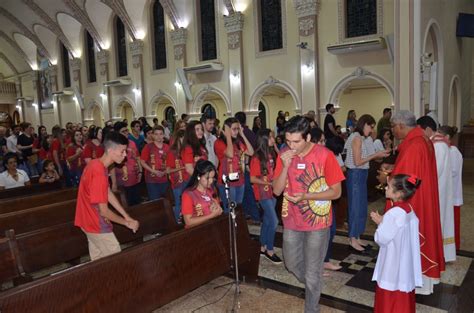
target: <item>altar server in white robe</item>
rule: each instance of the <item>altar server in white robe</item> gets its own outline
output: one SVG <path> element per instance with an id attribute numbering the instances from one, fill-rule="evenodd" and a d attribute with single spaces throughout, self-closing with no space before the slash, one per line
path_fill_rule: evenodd
<path id="1" fill-rule="evenodd" d="M 439 130 L 440 133 L 443 134 L 448 141 L 450 145 L 450 152 L 452 173 L 453 187 L 453 195 L 454 217 L 455 240 L 456 246 L 456 250 L 460 250 L 460 210 L 463 203 L 463 192 L 462 179 L 463 157 L 461 153 L 458 148 L 454 145 L 452 145 L 452 138 L 457 134 L 457 127 L 443 126 Z"/>
<path id="2" fill-rule="evenodd" d="M 419 221 L 412 207 L 407 201 L 415 192 L 421 181 L 413 175 L 397 174 L 390 179 L 386 188 L 386 197 L 392 200 L 393 206 L 382 216 L 375 212 L 370 213 L 372 219 L 378 226 L 374 236 L 375 241 L 380 247 L 378 256 L 372 280 L 377 282 L 375 295 L 374 312 L 396 312 L 415 313 L 415 287 L 420 287 L 423 283 L 421 268 L 421 263 L 419 229 Z"/>
<path id="3" fill-rule="evenodd" d="M 445 262 L 451 262 L 456 260 L 456 251 L 454 231 L 454 218 L 453 195 L 453 186 L 451 160 L 449 143 L 443 135 L 437 132 L 437 125 L 431 117 L 427 116 L 423 116 L 417 120 L 417 124 L 421 126 L 424 130 L 426 135 L 430 138 L 434 145 L 437 169 L 439 197 L 440 217 L 442 235 L 443 239 L 443 246 Z"/>

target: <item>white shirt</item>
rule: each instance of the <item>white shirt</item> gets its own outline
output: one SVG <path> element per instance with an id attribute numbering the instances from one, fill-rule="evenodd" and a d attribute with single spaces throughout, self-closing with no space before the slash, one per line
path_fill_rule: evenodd
<path id="1" fill-rule="evenodd" d="M 461 153 L 456 146 L 450 146 L 451 165 L 452 169 L 453 189 L 453 206 L 463 206 L 463 194 L 462 177 L 463 157 Z"/>
<path id="2" fill-rule="evenodd" d="M 361 146 L 361 158 L 367 158 L 370 154 L 368 153 L 367 146 L 368 146 L 365 142 L 365 138 L 361 136 L 358 132 L 355 132 L 350 135 L 345 144 L 344 149 L 346 152 L 345 166 L 349 169 L 369 169 L 369 162 L 366 162 L 366 163 L 356 167 L 353 154 L 352 143 L 354 138 L 359 137 L 362 143 Z"/>
<path id="3" fill-rule="evenodd" d="M 217 139 L 216 136 L 210 133 L 204 133 L 204 135 L 206 142 L 206 148 L 208 152 L 208 159 L 216 168 L 217 170 L 218 166 L 218 159 L 215 153 L 214 148 L 214 144 Z"/>
<path id="4" fill-rule="evenodd" d="M 421 258 L 419 236 L 419 221 L 413 210 L 408 214 L 401 208 L 397 206 L 390 209 L 384 214 L 382 222 L 379 224 L 374 236 L 375 241 L 380 247 L 378 256 L 372 280 L 377 282 L 378 286 L 383 289 L 391 291 L 397 291 L 410 292 L 418 286 L 422 286 Z"/>
<path id="5" fill-rule="evenodd" d="M 385 150 L 385 148 L 381 140 L 380 139 L 376 139 L 373 143 L 373 144 L 375 148 L 375 152 L 377 152 Z"/>
<path id="6" fill-rule="evenodd" d="M 8 172 L 7 170 L 6 170 L 0 174 L 0 187 L 5 187 L 3 188 L 8 189 L 25 186 L 25 183 L 30 181 L 30 180 L 26 172 L 22 170 L 18 169 L 17 168 L 18 177 L 18 181 L 13 178 Z"/>
<path id="7" fill-rule="evenodd" d="M 169 140 L 170 139 L 170 135 L 171 133 L 168 127 L 164 127 L 164 137 Z"/>
<path id="8" fill-rule="evenodd" d="M 7 138 L 7 148 L 9 152 L 17 153 L 18 152 L 17 143 L 18 137 L 14 135 L 12 135 Z"/>

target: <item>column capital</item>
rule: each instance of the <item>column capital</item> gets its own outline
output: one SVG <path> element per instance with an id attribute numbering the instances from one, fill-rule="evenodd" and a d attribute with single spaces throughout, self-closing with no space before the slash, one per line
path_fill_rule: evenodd
<path id="1" fill-rule="evenodd" d="M 240 12 L 235 12 L 233 13 L 228 15 L 224 15 L 224 26 L 228 34 L 231 33 L 242 31 L 244 26 L 244 15 Z"/>
<path id="2" fill-rule="evenodd" d="M 171 34 L 171 38 L 173 45 L 185 45 L 187 40 L 187 29 L 182 27 L 171 31 L 170 34 Z"/>
<path id="3" fill-rule="evenodd" d="M 81 59 L 79 58 L 73 58 L 75 59 L 70 60 L 70 64 L 71 68 L 73 71 L 80 70 L 81 68 Z"/>
<path id="4" fill-rule="evenodd" d="M 97 57 L 99 64 L 107 64 L 109 61 L 109 51 L 107 50 L 102 50 L 98 52 L 97 53 Z"/>
<path id="5" fill-rule="evenodd" d="M 318 13 L 320 5 L 320 1 L 318 0 L 294 0 L 294 5 L 297 17 L 300 18 L 311 16 L 316 16 Z"/>
<path id="6" fill-rule="evenodd" d="M 129 44 L 129 46 L 132 58 L 134 56 L 141 55 L 143 54 L 144 42 L 141 40 L 135 40 Z"/>

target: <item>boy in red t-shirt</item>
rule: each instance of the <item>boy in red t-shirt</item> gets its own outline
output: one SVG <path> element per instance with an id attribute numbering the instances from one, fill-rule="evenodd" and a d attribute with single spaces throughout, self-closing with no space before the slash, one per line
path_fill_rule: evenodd
<path id="1" fill-rule="evenodd" d="M 164 143 L 164 128 L 161 126 L 156 126 L 153 130 L 153 142 L 145 145 L 141 153 L 141 164 L 145 171 L 145 180 L 148 192 L 149 200 L 153 200 L 158 199 L 164 196 L 168 188 L 169 184 L 166 168 L 166 163 L 167 155 L 169 152 L 169 146 Z"/>
<path id="2" fill-rule="evenodd" d="M 85 169 L 79 186 L 76 209 L 75 220 L 75 225 L 81 228 L 86 234 L 88 241 L 91 260 L 95 260 L 121 251 L 120 246 L 115 236 L 112 231 L 112 222 L 124 225 L 132 230 L 136 232 L 140 224 L 128 215 L 109 187 L 107 168 L 114 163 L 121 163 L 125 158 L 128 140 L 125 136 L 115 132 L 111 132 L 106 138 L 104 143 L 105 153 L 100 159 L 96 159 L 89 162 Z M 108 208 L 109 202 L 121 216 L 118 215 Z"/>
<path id="3" fill-rule="evenodd" d="M 277 160 L 274 176 L 273 186 L 275 195 L 284 194 L 282 209 L 282 216 L 284 227 L 283 252 L 285 264 L 288 270 L 293 273 L 300 282 L 305 284 L 306 293 L 305 298 L 305 312 L 319 312 L 319 301 L 321 290 L 321 278 L 323 270 L 323 263 L 329 241 L 329 229 L 332 223 L 331 206 L 331 201 L 339 198 L 341 194 L 341 181 L 344 180 L 344 176 L 333 153 L 324 147 L 311 143 L 310 125 L 307 119 L 301 116 L 295 116 L 288 121 L 285 127 L 285 136 L 288 147 L 281 150 Z"/>

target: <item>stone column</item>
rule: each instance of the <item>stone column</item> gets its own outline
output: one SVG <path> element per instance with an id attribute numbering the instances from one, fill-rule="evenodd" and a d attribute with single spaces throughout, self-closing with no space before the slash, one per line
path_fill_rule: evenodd
<path id="1" fill-rule="evenodd" d="M 143 50 L 144 44 L 142 40 L 135 40 L 129 44 L 132 59 L 133 71 L 131 71 L 131 75 L 133 92 L 135 97 L 135 108 L 137 116 L 138 117 L 147 115 L 146 105 L 144 101 L 144 94 L 145 96 L 144 87 L 145 89 L 144 82 L 143 59 Z"/>
<path id="2" fill-rule="evenodd" d="M 109 80 L 109 50 L 102 50 L 96 53 L 99 66 L 99 75 L 98 80 L 101 85 L 104 82 Z M 111 96 L 109 91 L 107 87 L 102 87 L 101 98 L 102 102 L 101 105 L 104 113 L 104 117 L 105 121 L 109 120 L 111 118 L 112 114 L 111 108 L 109 102 L 110 96 Z"/>
<path id="3" fill-rule="evenodd" d="M 75 96 L 77 100 L 72 102 L 75 104 L 76 114 L 76 121 L 81 121 L 82 124 L 83 122 L 83 110 L 80 105 L 78 101 L 82 101 L 82 88 L 81 71 L 81 67 L 82 63 L 80 58 L 75 58 L 69 62 L 72 70 L 72 85 L 74 93 L 74 98 Z"/>
<path id="4" fill-rule="evenodd" d="M 32 71 L 31 77 L 33 88 L 33 101 L 32 103 L 34 112 L 34 121 L 28 121 L 30 122 L 34 125 L 41 125 L 42 121 L 40 111 L 40 107 L 38 89 L 38 72 L 36 71 Z M 17 97 L 20 98 L 27 96 L 23 94 L 21 87 L 21 83 L 20 79 L 19 79 L 15 81 L 17 90 Z M 25 103 L 25 100 L 21 101 Z"/>
<path id="5" fill-rule="evenodd" d="M 244 22 L 244 15 L 240 12 L 234 12 L 224 17 L 224 25 L 227 33 L 228 53 L 229 66 L 228 71 L 229 79 L 230 101 L 231 113 L 247 109 L 248 111 L 248 104 L 245 104 L 245 93 L 243 79 L 243 56 L 242 33 Z"/>
<path id="6" fill-rule="evenodd" d="M 186 49 L 187 33 L 187 29 L 183 28 L 179 28 L 171 31 L 171 40 L 173 45 L 175 68 L 182 68 L 186 66 Z M 176 85 L 177 113 L 179 117 L 182 113 L 189 113 L 188 102 L 185 96 L 182 86 L 176 84 Z M 179 81 L 178 77 L 175 78 L 176 82 Z"/>
<path id="7" fill-rule="evenodd" d="M 320 103 L 319 94 L 319 76 L 318 57 L 319 51 L 318 47 L 317 26 L 317 16 L 319 4 L 319 0 L 294 0 L 295 11 L 298 18 L 299 40 L 300 43 L 307 43 L 306 48 L 300 47 L 300 75 L 301 97 L 301 112 L 296 112 L 299 114 L 312 110 L 316 111 L 317 119 L 319 119 L 319 112 L 318 108 L 326 104 Z"/>

